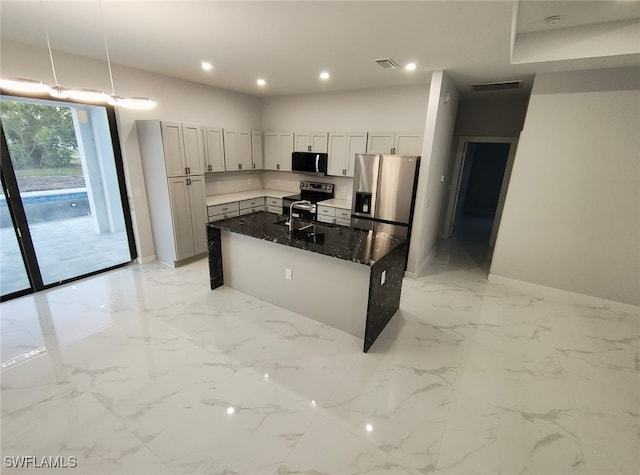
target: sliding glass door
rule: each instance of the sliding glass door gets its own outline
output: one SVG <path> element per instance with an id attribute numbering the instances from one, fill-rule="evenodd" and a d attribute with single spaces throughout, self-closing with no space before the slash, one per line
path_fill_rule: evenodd
<path id="1" fill-rule="evenodd" d="M 135 256 L 121 160 L 119 156 L 113 111 L 101 106 L 1 95 L 3 202 L 1 227 L 2 247 L 0 254 L 1 294 L 2 300 L 25 292 L 25 276 L 28 276 L 26 289 L 38 290 L 130 262 Z"/>

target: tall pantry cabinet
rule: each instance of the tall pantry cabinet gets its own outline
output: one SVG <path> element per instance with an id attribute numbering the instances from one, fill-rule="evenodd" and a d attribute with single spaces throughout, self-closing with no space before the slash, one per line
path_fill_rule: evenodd
<path id="1" fill-rule="evenodd" d="M 164 263 L 174 266 L 187 259 L 205 253 L 207 249 L 206 232 L 207 214 L 206 210 L 204 168 L 205 164 L 205 154 L 200 126 L 189 124 L 150 120 L 136 121 L 137 132 L 147 193 L 156 258 Z"/>

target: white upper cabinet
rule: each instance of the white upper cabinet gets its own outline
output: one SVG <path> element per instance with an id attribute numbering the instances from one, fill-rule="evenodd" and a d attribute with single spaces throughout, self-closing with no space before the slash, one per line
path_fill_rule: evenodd
<path id="1" fill-rule="evenodd" d="M 306 151 L 327 153 L 328 147 L 327 140 L 328 134 L 327 132 L 295 132 L 294 137 L 294 151 L 301 151 L 306 152 Z"/>
<path id="2" fill-rule="evenodd" d="M 281 132 L 279 138 L 280 144 L 281 160 L 280 165 L 280 170 L 287 171 L 292 171 L 292 162 L 293 142 L 294 136 L 292 132 Z"/>
<path id="3" fill-rule="evenodd" d="M 367 148 L 367 153 L 378 154 L 391 154 L 414 155 L 421 155 L 422 143 L 422 135 L 418 133 L 408 132 L 369 132 Z"/>
<path id="4" fill-rule="evenodd" d="M 226 169 L 228 171 L 232 171 L 240 169 L 239 167 L 240 163 L 238 147 L 238 134 L 237 130 L 224 129 L 224 150 Z"/>
<path id="5" fill-rule="evenodd" d="M 291 171 L 291 156 L 294 147 L 293 132 L 264 132 L 264 169 L 268 170 Z"/>
<path id="6" fill-rule="evenodd" d="M 184 156 L 182 125 L 179 123 L 161 122 L 161 131 L 162 141 L 166 171 L 166 175 L 169 177 L 182 176 L 186 175 L 186 168 Z"/>
<path id="7" fill-rule="evenodd" d="M 355 159 L 355 155 L 359 153 L 366 153 L 367 137 L 367 132 L 351 132 L 347 133 L 333 132 L 329 134 L 329 156 L 328 175 L 353 177 L 353 172 Z"/>
<path id="8" fill-rule="evenodd" d="M 252 159 L 252 169 L 263 169 L 263 139 L 262 132 L 258 131 L 251 131 Z"/>
<path id="9" fill-rule="evenodd" d="M 161 130 L 166 172 L 167 177 L 171 177 L 202 174 L 204 171 L 204 153 L 203 144 L 201 138 L 201 127 L 196 125 L 170 122 L 161 122 Z"/>
<path id="10" fill-rule="evenodd" d="M 225 166 L 223 142 L 223 132 L 221 128 L 206 127 L 203 128 L 205 149 L 205 162 L 206 164 L 205 171 L 210 172 L 225 172 Z"/>
<path id="11" fill-rule="evenodd" d="M 420 156 L 422 153 L 422 141 L 423 143 L 422 135 L 418 133 L 404 132 L 397 132 L 394 145 L 395 149 L 394 153 L 401 155 L 413 155 Z"/>
<path id="12" fill-rule="evenodd" d="M 368 138 L 367 149 L 367 153 L 378 154 L 391 154 L 394 146 L 395 136 L 395 132 L 369 132 Z"/>
<path id="13" fill-rule="evenodd" d="M 238 131 L 237 137 L 238 143 L 237 149 L 238 151 L 238 170 L 252 170 L 252 138 L 251 131 Z"/>
<path id="14" fill-rule="evenodd" d="M 182 124 L 184 147 L 185 166 L 187 170 L 187 175 L 202 175 L 204 172 L 204 167 L 205 157 L 201 133 L 202 128 L 200 125 L 190 124 Z"/>

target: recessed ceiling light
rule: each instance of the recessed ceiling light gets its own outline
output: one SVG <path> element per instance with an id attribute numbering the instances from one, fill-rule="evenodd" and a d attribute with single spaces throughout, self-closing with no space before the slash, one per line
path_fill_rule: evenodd
<path id="1" fill-rule="evenodd" d="M 414 63 L 409 63 L 405 65 L 405 69 L 409 71 L 414 71 L 416 68 L 416 64 Z"/>
<path id="2" fill-rule="evenodd" d="M 203 70 L 208 71 L 213 69 L 213 65 L 211 63 L 203 61 L 202 63 L 201 61 L 201 66 Z"/>
<path id="3" fill-rule="evenodd" d="M 264 86 L 266 85 L 266 81 L 264 79 L 260 78 L 256 80 L 256 82 L 258 86 Z"/>
<path id="4" fill-rule="evenodd" d="M 328 72 L 324 71 L 320 73 L 320 79 L 325 80 L 329 79 L 330 75 Z"/>
<path id="5" fill-rule="evenodd" d="M 547 24 L 552 25 L 554 25 L 560 22 L 561 21 L 561 17 L 558 15 L 555 15 L 547 17 L 544 20 Z"/>

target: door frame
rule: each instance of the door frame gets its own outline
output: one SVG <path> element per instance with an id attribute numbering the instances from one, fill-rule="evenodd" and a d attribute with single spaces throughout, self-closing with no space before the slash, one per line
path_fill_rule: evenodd
<path id="1" fill-rule="evenodd" d="M 25 211 L 22 202 L 17 181 L 11 160 L 7 141 L 0 121 L 2 159 L 0 165 L 2 169 L 2 181 L 0 185 L 4 187 L 8 206 L 31 287 L 27 289 L 13 293 L 4 296 L 0 295 L 0 302 L 48 289 L 128 265 L 137 258 L 137 252 L 127 188 L 127 184 L 116 116 L 115 108 L 108 104 L 94 104 L 68 99 L 60 99 L 10 91 L 6 91 L 0 88 L 0 95 L 9 98 L 27 99 L 47 104 L 63 103 L 74 104 L 77 108 L 98 106 L 105 109 L 113 153 L 114 165 L 119 188 L 119 200 L 122 207 L 124 221 L 131 260 L 123 263 L 111 266 L 49 284 L 44 284 L 42 278 Z"/>
<path id="2" fill-rule="evenodd" d="M 490 248 L 494 248 L 502 214 L 511 173 L 515 157 L 518 141 L 518 137 L 497 137 L 475 136 L 460 136 L 458 140 L 452 176 L 452 183 L 456 183 L 450 189 L 444 229 L 447 239 L 452 237 L 456 211 L 458 204 L 462 175 L 462 171 L 467 157 L 468 143 L 509 143 L 509 148 L 507 162 L 504 173 L 497 207 L 489 243 Z"/>

